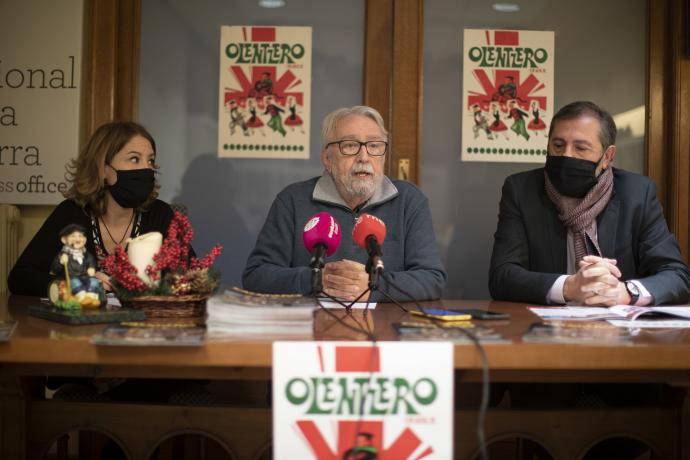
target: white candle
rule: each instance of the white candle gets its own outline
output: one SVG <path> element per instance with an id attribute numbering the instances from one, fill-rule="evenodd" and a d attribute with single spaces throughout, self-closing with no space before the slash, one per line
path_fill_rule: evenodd
<path id="1" fill-rule="evenodd" d="M 154 266 L 153 257 L 159 250 L 162 244 L 163 237 L 160 232 L 150 232 L 128 240 L 128 247 L 127 251 L 129 259 L 132 264 L 137 270 L 137 276 L 149 286 L 154 286 L 158 285 L 159 280 L 152 281 L 146 273 L 146 267 L 149 265 Z"/>

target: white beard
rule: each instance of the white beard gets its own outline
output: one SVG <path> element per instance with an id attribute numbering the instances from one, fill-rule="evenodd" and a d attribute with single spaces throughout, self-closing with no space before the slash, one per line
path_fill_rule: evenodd
<path id="1" fill-rule="evenodd" d="M 360 163 L 356 163 L 346 175 L 339 176 L 328 170 L 335 183 L 338 191 L 342 198 L 348 203 L 355 201 L 363 202 L 371 198 L 382 182 L 382 175 L 375 173 L 373 168 L 370 164 Z M 372 174 L 363 179 L 358 178 L 353 175 L 358 172 L 367 172 Z"/>

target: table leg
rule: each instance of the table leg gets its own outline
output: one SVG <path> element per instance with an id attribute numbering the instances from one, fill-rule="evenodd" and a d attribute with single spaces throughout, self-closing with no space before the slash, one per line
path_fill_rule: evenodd
<path id="1" fill-rule="evenodd" d="M 26 409 L 27 405 L 24 388 L 22 386 L 21 379 L 17 377 L 3 376 L 0 379 L 0 458 L 7 460 L 18 460 L 26 458 L 26 427 L 27 423 L 26 414 Z"/>
<path id="2" fill-rule="evenodd" d="M 690 389 L 686 388 L 683 402 L 681 406 L 681 412 L 680 416 L 681 420 L 679 437 L 680 445 L 680 454 L 679 458 L 686 460 L 690 460 L 690 436 L 687 434 L 690 433 Z"/>

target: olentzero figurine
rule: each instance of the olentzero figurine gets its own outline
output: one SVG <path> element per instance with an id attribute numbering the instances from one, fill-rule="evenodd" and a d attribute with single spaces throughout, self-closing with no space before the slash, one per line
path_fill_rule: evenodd
<path id="1" fill-rule="evenodd" d="M 52 303 L 59 308 L 71 309 L 83 307 L 88 308 L 97 308 L 106 303 L 105 291 L 101 282 L 95 276 L 97 266 L 95 257 L 86 250 L 86 230 L 78 224 L 70 224 L 62 229 L 59 234 L 63 247 L 51 264 L 51 273 L 56 276 L 49 286 L 49 298 Z"/>

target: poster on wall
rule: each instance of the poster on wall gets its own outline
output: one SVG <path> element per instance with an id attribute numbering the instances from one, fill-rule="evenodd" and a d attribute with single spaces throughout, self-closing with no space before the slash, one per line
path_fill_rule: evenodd
<path id="1" fill-rule="evenodd" d="M 65 176 L 67 162 L 78 155 L 80 126 L 80 86 L 84 0 L 73 0 L 58 2 L 47 0 L 28 0 L 19 2 L 3 2 L 0 17 L 0 203 L 12 204 L 47 205 L 58 203 L 64 199 L 62 193 L 69 188 Z M 27 24 L 40 33 L 27 33 Z"/>
<path id="2" fill-rule="evenodd" d="M 312 459 L 319 460 L 342 459 L 448 459 L 453 457 L 453 344 L 449 342 L 381 342 L 374 345 L 360 342 L 273 342 L 273 445 L 275 460 Z"/>
<path id="3" fill-rule="evenodd" d="M 312 34 L 311 27 L 223 26 L 221 30 L 220 59 L 218 146 L 218 157 L 249 158 L 309 159 L 309 149 Z"/>
<path id="4" fill-rule="evenodd" d="M 518 162 L 541 163 L 545 161 L 549 126 L 554 110 L 554 33 L 550 31 L 523 31 L 480 29 L 464 29 L 463 82 L 461 114 L 462 161 Z"/>

